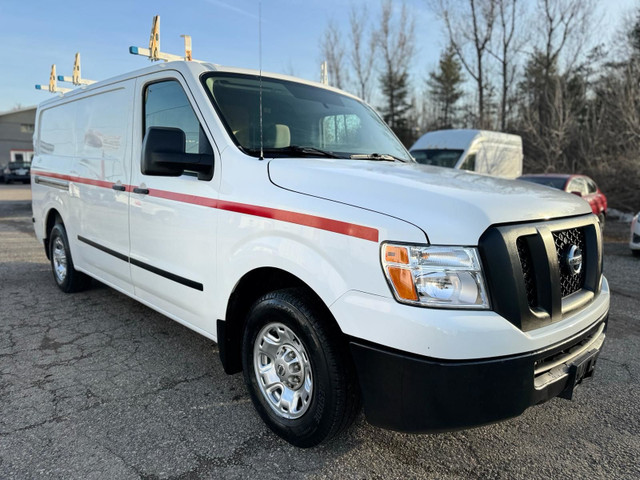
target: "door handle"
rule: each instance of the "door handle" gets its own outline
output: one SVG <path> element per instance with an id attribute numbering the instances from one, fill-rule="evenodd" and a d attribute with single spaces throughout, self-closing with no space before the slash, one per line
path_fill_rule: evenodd
<path id="1" fill-rule="evenodd" d="M 112 184 L 112 189 L 118 191 L 126 191 L 126 187 L 123 185 L 118 184 L 114 184 L 113 186 Z"/>
<path id="2" fill-rule="evenodd" d="M 149 189 L 143 188 L 141 188 L 135 187 L 133 190 L 134 193 L 141 194 L 149 194 Z"/>

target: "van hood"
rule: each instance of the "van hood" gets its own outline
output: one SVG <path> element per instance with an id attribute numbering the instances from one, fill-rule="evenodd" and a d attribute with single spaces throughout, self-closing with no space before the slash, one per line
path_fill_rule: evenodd
<path id="1" fill-rule="evenodd" d="M 268 167 L 271 181 L 282 188 L 374 211 L 412 223 L 423 230 L 432 244 L 477 246 L 480 235 L 492 224 L 534 221 L 591 213 L 589 204 L 577 196 L 547 187 L 514 180 L 506 180 L 457 170 L 410 163 L 396 163 L 381 161 L 288 158 L 271 160 Z"/>

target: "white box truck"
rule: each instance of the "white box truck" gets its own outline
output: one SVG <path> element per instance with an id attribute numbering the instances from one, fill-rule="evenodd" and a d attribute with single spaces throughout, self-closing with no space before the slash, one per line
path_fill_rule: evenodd
<path id="1" fill-rule="evenodd" d="M 544 187 L 417 164 L 374 110 L 355 97 L 329 87 L 284 76 L 193 62 L 170 62 L 99 82 L 44 102 L 38 108 L 31 175 L 35 232 L 50 260 L 55 284 L 66 293 L 88 288 L 91 276 L 218 343 L 221 362 L 228 373 L 242 372 L 255 409 L 273 431 L 295 445 L 307 448 L 337 434 L 352 422 L 362 403 L 369 423 L 405 432 L 431 432 L 465 428 L 495 422 L 521 414 L 527 408 L 556 396 L 570 397 L 578 384 L 592 374 L 605 337 L 610 297 L 608 282 L 602 274 L 602 241 L 598 223 L 587 203 Z"/>
<path id="2" fill-rule="evenodd" d="M 514 179 L 522 175 L 523 157 L 522 140 L 520 136 L 506 133 L 482 130 L 460 129 L 453 129 L 429 132 L 421 136 L 409 150 L 418 163 L 466 170 L 498 177 Z"/>

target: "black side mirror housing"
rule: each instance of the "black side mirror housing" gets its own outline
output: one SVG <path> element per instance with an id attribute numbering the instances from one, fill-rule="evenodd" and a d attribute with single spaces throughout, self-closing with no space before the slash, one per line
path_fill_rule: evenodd
<path id="1" fill-rule="evenodd" d="M 185 153 L 186 135 L 181 129 L 170 127 L 150 127 L 147 131 L 143 140 L 141 170 L 144 175 L 159 176 L 180 176 L 187 170 L 198 172 L 198 180 L 211 180 L 213 172 L 213 156 L 209 154 L 199 154 Z"/>

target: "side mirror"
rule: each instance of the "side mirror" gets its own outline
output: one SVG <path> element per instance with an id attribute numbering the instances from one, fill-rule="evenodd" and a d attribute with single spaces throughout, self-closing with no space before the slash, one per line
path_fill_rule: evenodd
<path id="1" fill-rule="evenodd" d="M 582 193 L 578 191 L 571 191 L 570 193 L 575 195 L 579 197 L 582 197 Z"/>
<path id="2" fill-rule="evenodd" d="M 185 153 L 186 135 L 181 129 L 169 127 L 150 127 L 145 135 L 142 147 L 142 155 L 141 170 L 144 175 L 159 176 L 180 176 L 187 170 L 198 172 L 198 180 L 211 180 L 213 171 L 213 155 Z"/>

